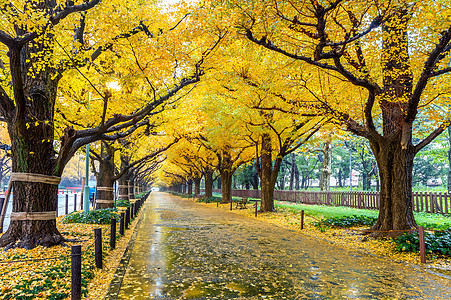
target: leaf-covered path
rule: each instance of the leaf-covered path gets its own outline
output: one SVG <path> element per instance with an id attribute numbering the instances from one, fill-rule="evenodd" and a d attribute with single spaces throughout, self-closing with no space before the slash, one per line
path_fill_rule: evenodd
<path id="1" fill-rule="evenodd" d="M 228 299 L 232 298 L 249 299 L 436 299 L 451 299 L 451 281 L 417 269 L 337 247 L 329 243 L 307 237 L 289 230 L 238 215 L 198 205 L 189 200 L 162 193 L 152 193 L 145 210 L 118 299 Z"/>

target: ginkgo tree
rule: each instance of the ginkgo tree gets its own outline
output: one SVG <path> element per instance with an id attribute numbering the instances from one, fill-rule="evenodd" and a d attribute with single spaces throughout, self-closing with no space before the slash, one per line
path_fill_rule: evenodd
<path id="1" fill-rule="evenodd" d="M 207 74 L 208 78 L 213 77 L 217 82 L 214 91 L 219 95 L 228 99 L 229 104 L 226 108 L 225 112 L 232 116 L 234 127 L 238 129 L 236 134 L 241 136 L 251 144 L 254 149 L 255 166 L 259 175 L 261 184 L 261 211 L 274 211 L 274 190 L 284 157 L 295 151 L 309 140 L 329 118 L 317 115 L 319 111 L 298 100 L 299 96 L 296 94 L 299 90 L 295 85 L 289 84 L 284 79 L 295 71 L 299 72 L 298 68 L 294 68 L 291 60 L 263 50 L 255 45 L 249 43 L 238 36 L 234 42 L 229 44 L 227 48 L 222 46 L 221 56 L 230 63 L 216 68 L 214 75 Z M 212 105 L 224 106 L 223 101 L 217 101 Z M 289 101 L 298 105 L 291 105 Z"/>
<path id="2" fill-rule="evenodd" d="M 102 1 L 98 0 L 84 1 L 37 1 L 20 0 L 1 3 L 1 27 L 0 31 L 1 57 L 4 77 L 0 84 L 0 115 L 7 124 L 12 147 L 13 213 L 8 231 L 0 237 L 0 246 L 32 248 L 38 245 L 50 246 L 62 243 L 64 239 L 57 229 L 55 221 L 55 205 L 57 194 L 57 186 L 65 165 L 77 150 L 85 144 L 99 140 L 111 140 L 123 137 L 135 130 L 134 126 L 185 87 L 199 81 L 202 72 L 201 65 L 213 44 L 206 34 L 202 36 L 203 43 L 199 43 L 190 29 L 188 35 L 174 31 L 186 29 L 185 14 L 179 17 L 159 14 L 154 3 Z M 89 124 L 89 128 L 66 127 L 61 134 L 61 140 L 56 142 L 54 117 L 56 104 L 60 90 L 59 84 L 70 69 L 81 73 L 83 68 L 98 71 L 100 76 L 112 73 L 107 70 L 109 60 L 120 61 L 127 57 L 136 58 L 129 79 L 140 77 L 142 82 L 146 80 L 145 72 L 162 73 L 159 81 L 146 82 L 150 92 L 142 91 L 146 97 L 141 107 L 129 110 L 123 109 L 117 110 L 108 117 L 108 102 L 112 97 L 105 85 L 94 87 L 103 100 L 103 109 L 97 113 L 99 117 L 98 122 Z M 139 53 L 144 56 L 146 50 L 153 48 L 151 52 L 178 53 L 168 57 L 149 70 L 136 51 L 135 45 L 143 45 Z M 175 43 L 176 37 L 184 38 L 190 39 Z M 166 41 L 170 42 L 170 51 L 161 51 L 168 48 Z M 174 66 L 181 66 L 181 70 L 174 71 Z M 157 37 L 168 33 L 167 39 Z M 184 51 L 176 50 L 178 44 Z M 171 76 L 166 75 L 171 68 Z"/>
<path id="3" fill-rule="evenodd" d="M 171 141 L 164 139 L 160 136 L 157 138 L 140 133 L 135 132 L 132 136 L 115 143 L 115 141 L 109 142 L 105 141 L 101 141 L 100 151 L 91 150 L 92 158 L 98 162 L 99 168 L 95 173 L 97 178 L 96 209 L 115 207 L 113 199 L 114 183 L 123 177 L 126 180 L 121 180 L 122 185 L 118 186 L 121 190 L 121 197 L 128 199 L 129 195 L 135 192 L 128 187 L 134 185 L 140 171 L 145 170 L 149 170 L 149 165 L 154 165 L 159 162 L 162 154 L 178 141 L 177 137 Z M 119 159 L 117 152 L 126 147 L 118 154 L 122 154 Z M 124 188 L 126 182 L 129 181 L 126 188 Z M 122 153 L 126 151 L 128 154 Z"/>
<path id="4" fill-rule="evenodd" d="M 415 155 L 450 125 L 449 112 L 445 108 L 450 106 L 449 86 L 451 39 L 451 3 L 447 1 L 348 1 L 344 0 L 326 1 L 233 1 L 243 14 L 239 24 L 241 32 L 248 40 L 273 52 L 297 61 L 303 70 L 308 70 L 317 77 L 307 79 L 294 74 L 286 79 L 304 85 L 303 95 L 309 95 L 313 105 L 343 124 L 350 132 L 368 139 L 377 162 L 381 184 L 379 218 L 373 229 L 383 231 L 410 229 L 417 226 L 412 211 L 412 168 Z M 416 123 L 433 122 L 435 126 L 429 133 L 423 135 L 416 132 Z M 414 135 L 421 140 L 414 144 L 412 139 Z"/>

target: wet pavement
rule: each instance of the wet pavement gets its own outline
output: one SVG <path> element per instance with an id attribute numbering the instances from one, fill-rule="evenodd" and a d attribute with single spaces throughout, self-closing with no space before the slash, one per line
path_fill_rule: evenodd
<path id="1" fill-rule="evenodd" d="M 314 239 L 286 229 L 214 208 L 210 208 L 164 193 L 152 193 L 145 207 L 144 213 L 117 299 L 451 299 L 451 280 L 433 275 L 421 269 L 395 263 L 372 256 L 344 249 L 318 239 Z"/>

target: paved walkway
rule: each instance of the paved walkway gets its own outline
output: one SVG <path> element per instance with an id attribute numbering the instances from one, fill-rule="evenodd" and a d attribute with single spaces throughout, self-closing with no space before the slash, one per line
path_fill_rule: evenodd
<path id="1" fill-rule="evenodd" d="M 152 193 L 146 205 L 143 217 L 118 299 L 328 299 L 451 299 L 451 281 L 417 269 L 337 247 L 323 241 L 310 238 L 286 229 L 214 208 L 210 208 L 164 193 Z"/>

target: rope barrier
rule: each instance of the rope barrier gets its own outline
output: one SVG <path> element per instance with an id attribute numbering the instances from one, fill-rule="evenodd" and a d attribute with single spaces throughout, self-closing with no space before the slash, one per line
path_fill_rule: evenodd
<path id="1" fill-rule="evenodd" d="M 42 183 L 54 185 L 58 185 L 61 181 L 61 177 L 55 176 L 51 176 L 42 174 L 28 173 L 20 173 L 15 172 L 11 173 L 11 181 L 29 182 Z"/>
<path id="2" fill-rule="evenodd" d="M 42 220 L 40 221 L 47 220 L 55 220 L 57 217 L 56 211 L 48 211 L 46 212 L 12 212 L 10 215 L 10 220 L 18 220 L 22 221 L 29 220 Z"/>

